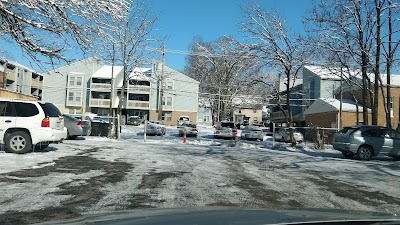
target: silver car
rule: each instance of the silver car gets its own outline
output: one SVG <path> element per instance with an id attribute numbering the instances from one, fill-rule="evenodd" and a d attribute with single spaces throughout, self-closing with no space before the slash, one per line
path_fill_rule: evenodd
<path id="1" fill-rule="evenodd" d="M 261 128 L 256 126 L 246 126 L 241 132 L 241 139 L 248 140 L 260 140 L 262 141 L 264 137 L 264 134 Z"/>
<path id="2" fill-rule="evenodd" d="M 70 139 L 74 139 L 79 136 L 86 136 L 90 135 L 91 131 L 91 122 L 88 120 L 81 120 L 76 118 L 69 115 L 63 114 L 64 120 L 64 125 L 67 129 L 67 138 Z"/>
<path id="3" fill-rule="evenodd" d="M 369 160 L 371 157 L 379 155 L 385 155 L 390 156 L 398 160 L 400 159 L 400 133 L 394 130 L 384 127 L 378 126 L 364 125 L 359 126 L 346 127 L 341 130 L 335 134 L 333 144 L 333 148 L 342 152 L 343 155 L 347 158 L 352 158 L 355 154 L 362 160 Z"/>
<path id="4" fill-rule="evenodd" d="M 230 121 L 223 121 L 215 126 L 216 130 L 214 132 L 214 138 L 230 139 L 234 139 L 235 138 L 237 134 L 237 130 L 234 123 Z"/>
<path id="5" fill-rule="evenodd" d="M 147 121 L 146 134 L 147 135 L 156 135 L 160 136 L 165 135 L 166 131 L 166 128 L 163 126 L 161 121 L 149 121 L 148 123 Z"/>
<path id="6" fill-rule="evenodd" d="M 302 133 L 297 130 L 293 128 L 281 128 L 276 132 L 275 133 L 275 140 L 279 141 L 290 142 L 290 129 L 293 129 L 293 136 L 296 142 L 302 142 L 304 141 L 304 137 L 303 137 Z"/>
<path id="7" fill-rule="evenodd" d="M 197 125 L 193 123 L 189 122 L 184 122 L 179 130 L 179 136 L 182 137 L 184 136 L 184 132 L 186 131 L 186 136 L 190 136 L 197 137 L 198 134 Z"/>

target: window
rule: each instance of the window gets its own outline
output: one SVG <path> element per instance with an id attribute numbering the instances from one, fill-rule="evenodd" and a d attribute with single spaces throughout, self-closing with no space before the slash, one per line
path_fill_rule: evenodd
<path id="1" fill-rule="evenodd" d="M 2 101 L 1 103 L 0 101 L 0 116 L 2 117 L 6 117 L 13 116 L 12 109 L 10 103 Z"/>
<path id="2" fill-rule="evenodd" d="M 163 106 L 172 106 L 172 97 L 163 97 Z"/>
<path id="3" fill-rule="evenodd" d="M 69 91 L 68 93 L 67 100 L 68 98 L 67 104 L 72 105 L 70 104 L 77 105 L 81 105 L 82 103 L 81 104 L 82 98 L 82 92 L 80 91 Z"/>
<path id="4" fill-rule="evenodd" d="M 166 90 L 172 90 L 173 88 L 173 83 L 171 82 L 167 82 L 166 85 Z"/>
<path id="5" fill-rule="evenodd" d="M 170 112 L 163 112 L 162 115 L 162 120 L 165 121 L 171 121 L 172 119 L 172 113 Z"/>
<path id="6" fill-rule="evenodd" d="M 68 101 L 74 101 L 74 92 L 68 92 Z"/>
<path id="7" fill-rule="evenodd" d="M 68 80 L 69 78 L 68 86 L 71 87 L 82 87 L 83 82 L 83 78 L 80 74 L 79 76 L 75 75 L 69 75 Z"/>
<path id="8" fill-rule="evenodd" d="M 16 115 L 19 117 L 29 117 L 34 116 L 38 114 L 39 114 L 39 112 L 37 108 L 34 104 L 29 103 L 17 102 L 12 103 L 14 104 Z"/>
<path id="9" fill-rule="evenodd" d="M 384 137 L 386 133 L 384 129 L 369 129 L 371 130 L 364 131 L 362 134 L 363 137 Z"/>
<path id="10" fill-rule="evenodd" d="M 204 122 L 209 122 L 210 121 L 210 117 L 208 116 L 204 116 Z"/>
<path id="11" fill-rule="evenodd" d="M 39 103 L 40 107 L 41 106 L 44 111 L 46 118 L 47 116 L 52 117 L 57 117 L 62 116 L 62 114 L 58 108 L 54 105 L 51 103 Z"/>

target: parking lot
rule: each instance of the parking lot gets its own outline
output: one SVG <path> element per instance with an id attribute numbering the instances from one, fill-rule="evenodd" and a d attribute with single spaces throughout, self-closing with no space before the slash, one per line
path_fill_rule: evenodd
<path id="1" fill-rule="evenodd" d="M 379 157 L 369 161 L 360 161 L 356 159 L 344 159 L 340 152 L 328 148 L 324 150 L 312 150 L 312 143 L 302 144 L 293 148 L 284 143 L 278 143 L 272 150 L 272 141 L 268 138 L 261 142 L 240 141 L 236 143 L 229 140 L 214 140 L 211 128 L 199 128 L 199 138 L 188 138 L 184 144 L 175 127 L 169 127 L 165 136 L 150 136 L 144 143 L 142 127 L 124 126 L 121 140 L 112 140 L 102 137 L 89 137 L 66 141 L 57 145 L 52 145 L 44 151 L 22 155 L 10 154 L 0 151 L 0 224 L 24 224 L 75 217 L 84 214 L 142 208 L 169 208 L 219 206 L 258 208 L 321 208 L 372 211 L 400 214 L 400 170 L 399 163 L 388 157 Z"/>

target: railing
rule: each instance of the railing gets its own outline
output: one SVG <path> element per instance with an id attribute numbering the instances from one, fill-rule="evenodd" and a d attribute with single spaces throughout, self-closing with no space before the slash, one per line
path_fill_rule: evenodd
<path id="1" fill-rule="evenodd" d="M 127 108 L 130 109 L 148 109 L 149 107 L 149 102 L 145 101 L 128 100 L 127 103 Z"/>
<path id="2" fill-rule="evenodd" d="M 150 88 L 149 86 L 137 85 L 129 85 L 128 88 L 128 92 L 131 93 L 150 93 Z"/>
<path id="3" fill-rule="evenodd" d="M 285 115 L 281 110 L 276 112 L 271 113 L 271 119 L 276 119 L 285 118 Z M 287 110 L 284 111 L 287 113 Z"/>
<path id="4" fill-rule="evenodd" d="M 105 84 L 95 83 L 91 83 L 91 89 L 100 89 L 106 91 L 111 91 L 111 84 Z"/>
<path id="5" fill-rule="evenodd" d="M 42 82 L 35 79 L 32 79 L 31 82 L 31 87 L 33 88 L 42 89 L 43 84 Z"/>
<path id="6" fill-rule="evenodd" d="M 92 107 L 100 107 L 104 108 L 109 107 L 110 103 L 110 99 L 90 99 L 90 103 L 89 106 Z"/>

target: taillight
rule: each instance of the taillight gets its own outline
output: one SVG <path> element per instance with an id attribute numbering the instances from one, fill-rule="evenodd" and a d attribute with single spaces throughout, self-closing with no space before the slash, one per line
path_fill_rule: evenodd
<path id="1" fill-rule="evenodd" d="M 81 126 L 82 127 L 83 126 L 83 122 L 81 121 L 80 120 L 77 124 L 77 126 Z"/>
<path id="2" fill-rule="evenodd" d="M 49 117 L 46 117 L 42 120 L 41 127 L 50 127 L 50 121 Z"/>

